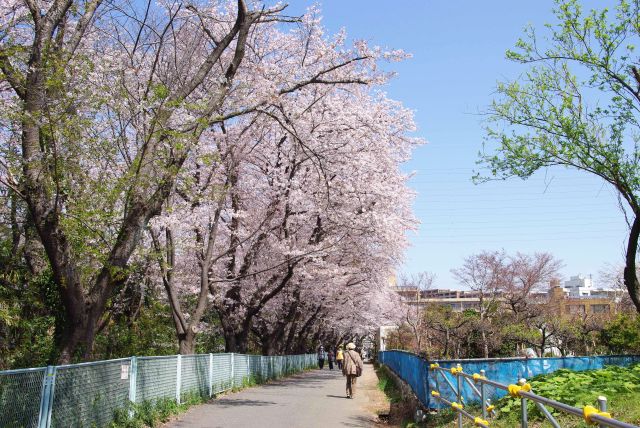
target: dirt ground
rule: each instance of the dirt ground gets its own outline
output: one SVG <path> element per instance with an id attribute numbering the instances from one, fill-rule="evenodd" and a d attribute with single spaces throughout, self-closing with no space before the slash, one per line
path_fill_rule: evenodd
<path id="1" fill-rule="evenodd" d="M 372 415 L 372 421 L 375 425 L 373 426 L 382 425 L 389 426 L 386 415 L 389 415 L 390 411 L 390 403 L 385 395 L 378 387 L 378 379 L 372 364 L 367 364 L 362 376 L 358 380 L 358 393 L 363 395 L 364 400 L 362 405 L 367 412 Z M 382 418 L 378 418 L 377 415 L 383 415 Z"/>

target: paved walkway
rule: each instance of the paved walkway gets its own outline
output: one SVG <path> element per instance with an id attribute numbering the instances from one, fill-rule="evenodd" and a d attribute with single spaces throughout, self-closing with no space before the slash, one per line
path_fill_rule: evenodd
<path id="1" fill-rule="evenodd" d="M 271 428 L 286 427 L 304 428 L 323 427 L 371 427 L 376 417 L 366 409 L 371 407 L 370 399 L 362 387 L 369 386 L 376 378 L 371 365 L 365 365 L 365 373 L 358 379 L 359 389 L 355 399 L 345 399 L 345 379 L 337 369 L 329 371 L 325 365 L 324 370 L 315 370 L 257 387 L 247 389 L 237 393 L 226 395 L 202 405 L 192 408 L 177 420 L 166 425 L 171 428 L 222 428 L 267 427 Z"/>

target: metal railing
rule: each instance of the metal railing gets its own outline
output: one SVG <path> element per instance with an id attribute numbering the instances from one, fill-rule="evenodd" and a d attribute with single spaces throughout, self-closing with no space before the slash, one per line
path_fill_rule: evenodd
<path id="1" fill-rule="evenodd" d="M 531 358 L 502 358 L 445 360 L 429 361 L 415 354 L 405 351 L 392 350 L 378 352 L 378 360 L 389 367 L 405 382 L 410 385 L 415 395 L 426 409 L 432 408 L 435 401 L 429 392 L 435 388 L 434 374 L 429 368 L 430 363 L 438 362 L 442 367 L 448 368 L 455 367 L 458 363 L 462 364 L 467 372 L 474 373 L 485 369 L 487 378 L 504 384 L 508 384 L 522 378 L 530 379 L 539 374 L 548 374 L 563 369 L 578 371 L 601 369 L 607 366 L 627 367 L 635 363 L 640 363 L 640 355 L 611 355 L 589 356 Z M 488 386 L 486 393 L 488 399 L 498 399 L 507 394 L 503 390 Z M 477 395 L 465 382 L 463 389 L 463 396 L 469 402 L 475 399 Z M 451 401 L 455 401 L 456 397 L 447 390 L 444 396 Z M 449 375 L 452 383 L 457 381 Z M 443 404 L 436 401 L 438 406 Z"/>
<path id="2" fill-rule="evenodd" d="M 109 424 L 118 410 L 131 408 L 131 403 L 137 404 L 165 399 L 175 400 L 179 404 L 189 397 L 196 396 L 206 398 L 234 388 L 243 386 L 250 381 L 259 383 L 298 372 L 315 365 L 317 361 L 315 354 L 280 356 L 265 356 L 228 353 L 146 357 L 134 357 L 77 364 L 17 370 L 0 371 L 0 427 L 25 428 L 78 427 L 103 427 Z"/>
<path id="3" fill-rule="evenodd" d="M 448 368 L 440 367 L 438 363 L 432 363 L 429 368 L 434 374 L 436 389 L 431 391 L 432 397 L 450 407 L 457 413 L 457 428 L 462 428 L 465 417 L 473 421 L 475 426 L 489 428 L 488 416 L 495 415 L 494 407 L 486 396 L 486 386 L 491 386 L 508 392 L 511 397 L 520 399 L 520 427 L 528 428 L 528 411 L 527 400 L 531 400 L 554 428 L 560 428 L 559 423 L 545 406 L 551 407 L 562 412 L 581 417 L 589 424 L 596 424 L 600 427 L 627 428 L 638 428 L 637 426 L 613 419 L 607 411 L 607 399 L 603 396 L 598 397 L 598 408 L 591 406 L 586 406 L 581 409 L 573 406 L 535 394 L 525 379 L 521 379 L 517 384 L 506 385 L 486 378 L 484 369 L 479 373 L 469 374 L 464 372 L 461 364 Z M 475 416 L 465 410 L 465 405 L 463 395 L 463 389 L 465 382 L 481 402 L 482 416 Z M 449 387 L 455 396 L 457 401 L 449 401 L 441 395 L 440 386 L 440 379 L 444 380 L 444 385 Z M 452 383 L 444 373 L 449 373 L 456 378 L 456 386 Z"/>

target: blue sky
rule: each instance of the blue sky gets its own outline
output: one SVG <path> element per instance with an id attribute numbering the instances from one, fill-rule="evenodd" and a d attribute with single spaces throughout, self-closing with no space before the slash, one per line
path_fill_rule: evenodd
<path id="1" fill-rule="evenodd" d="M 415 173 L 409 184 L 417 193 L 413 208 L 421 223 L 419 230 L 409 235 L 412 245 L 398 274 L 432 271 L 436 276 L 435 287 L 458 288 L 449 270 L 460 266 L 465 257 L 483 250 L 499 250 L 528 252 L 549 251 L 564 262 L 563 278 L 580 273 L 595 276 L 608 264 L 622 263 L 627 227 L 614 193 L 599 180 L 586 174 L 558 168 L 539 173 L 525 182 L 518 179 L 474 185 L 471 180 L 484 136 L 481 113 L 490 104 L 496 82 L 515 77 L 525 69 L 504 59 L 504 53 L 522 34 L 522 28 L 530 22 L 542 33 L 544 23 L 554 22 L 551 0 L 521 1 L 488 0 L 484 1 L 406 0 L 393 2 L 376 0 L 325 0 L 320 2 L 327 31 L 334 32 L 345 27 L 351 39 L 365 39 L 375 44 L 391 48 L 401 48 L 413 54 L 413 59 L 392 66 L 399 76 L 386 88 L 390 97 L 401 101 L 416 112 L 418 135 L 427 140 L 428 144 L 416 150 L 413 158 L 403 169 Z M 296 0 L 291 2 L 289 13 L 298 14 L 311 2 Z M 591 1 L 587 5 L 611 3 Z"/>

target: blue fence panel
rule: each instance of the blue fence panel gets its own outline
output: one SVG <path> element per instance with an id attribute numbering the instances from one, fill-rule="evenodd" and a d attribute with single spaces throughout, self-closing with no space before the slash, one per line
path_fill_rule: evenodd
<path id="1" fill-rule="evenodd" d="M 442 396 L 450 401 L 457 401 L 455 392 L 449 385 L 458 386 L 456 377 L 447 372 L 429 370 L 429 364 L 436 362 L 443 368 L 451 368 L 460 363 L 465 373 L 473 374 L 485 369 L 485 375 L 488 379 L 505 384 L 515 383 L 522 378 L 529 379 L 540 374 L 551 373 L 560 369 L 568 369 L 576 371 L 599 369 L 607 365 L 626 366 L 640 362 L 640 356 L 628 355 L 577 357 L 536 358 L 478 359 L 444 360 L 427 361 L 411 353 L 403 351 L 384 351 L 379 353 L 379 361 L 388 366 L 401 378 L 410 385 L 416 395 L 426 407 L 439 407 L 439 403 L 430 401 L 431 390 L 438 390 Z M 462 390 L 464 401 L 468 403 L 480 401 L 465 380 Z M 505 391 L 486 385 L 486 397 L 494 400 L 506 395 Z M 426 381 L 426 386 L 421 385 L 420 379 Z"/>
<path id="2" fill-rule="evenodd" d="M 411 387 L 416 396 L 427 409 L 430 405 L 429 380 L 428 362 L 414 354 L 402 351 L 387 351 L 378 353 L 380 362 L 388 366 Z"/>

